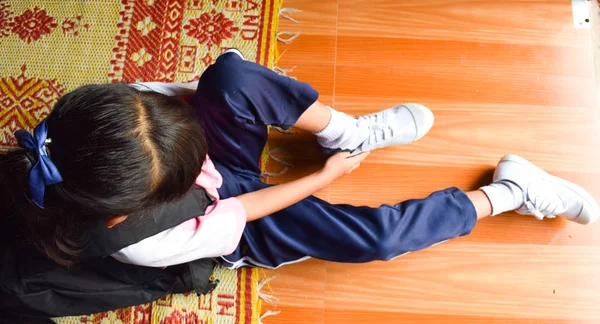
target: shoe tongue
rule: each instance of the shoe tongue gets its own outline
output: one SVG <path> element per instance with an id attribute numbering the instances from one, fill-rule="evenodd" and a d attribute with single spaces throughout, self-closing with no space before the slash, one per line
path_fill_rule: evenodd
<path id="1" fill-rule="evenodd" d="M 357 124 L 357 129 L 359 133 L 359 136 L 364 139 L 363 145 L 368 142 L 368 141 L 370 134 L 370 127 L 368 127 L 372 124 L 366 119 L 358 119 Z"/>
<path id="2" fill-rule="evenodd" d="M 385 142 L 386 140 L 385 146 L 411 143 L 416 139 L 417 133 L 417 128 L 411 113 L 406 109 L 402 109 L 390 114 L 374 115 L 359 118 L 357 124 L 362 136 L 366 136 L 370 138 L 364 142 L 362 146 L 364 150 L 369 150 L 371 145 L 382 142 L 382 133 L 386 133 Z M 381 125 L 385 127 L 379 127 L 375 125 Z M 376 136 L 377 140 L 371 137 Z M 390 135 L 393 131 L 393 136 Z"/>

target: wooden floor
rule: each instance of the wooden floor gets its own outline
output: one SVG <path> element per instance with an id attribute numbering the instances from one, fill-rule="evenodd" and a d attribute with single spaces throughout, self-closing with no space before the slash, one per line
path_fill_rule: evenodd
<path id="1" fill-rule="evenodd" d="M 297 67 L 289 74 L 313 85 L 321 94 L 321 100 L 339 110 L 356 115 L 376 111 L 401 102 L 418 102 L 431 107 L 437 119 L 430 134 L 415 144 L 375 151 L 358 170 L 317 194 L 332 203 L 364 204 L 373 206 L 424 196 L 433 191 L 454 185 L 467 191 L 490 181 L 494 165 L 504 153 L 520 154 L 552 173 L 579 183 L 600 199 L 600 118 L 596 100 L 597 92 L 589 30 L 574 30 L 570 0 L 286 0 L 284 6 L 304 10 L 293 15 L 300 23 L 281 20 L 280 30 L 302 33 L 291 45 L 280 44 L 279 68 Z M 264 323 L 510 323 L 600 323 L 600 224 L 582 226 L 561 219 L 538 221 L 531 217 L 509 214 L 482 220 L 471 235 L 389 261 L 358 265 L 337 264 L 314 260 L 265 272 L 276 277 L 270 287 L 280 301 L 266 308 L 282 311 L 279 315 L 264 319 Z M 283 150 L 278 156 L 294 164 L 294 168 L 279 177 L 269 178 L 270 183 L 285 182 L 318 169 L 323 161 L 311 134 L 286 135 L 274 132 L 270 144 Z M 268 168 L 275 172 L 281 167 L 273 161 Z"/>

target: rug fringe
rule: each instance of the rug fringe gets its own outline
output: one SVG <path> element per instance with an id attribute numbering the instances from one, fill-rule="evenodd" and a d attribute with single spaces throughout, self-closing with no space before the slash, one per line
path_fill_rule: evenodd
<path id="1" fill-rule="evenodd" d="M 287 75 L 288 72 L 292 72 L 296 67 L 297 66 L 294 66 L 290 68 L 281 68 L 277 66 L 274 66 L 273 70 L 277 73 L 281 75 L 286 76 L 293 79 L 296 79 L 296 77 L 291 76 Z M 288 132 L 284 130 L 283 133 L 284 133 Z"/>
<path id="2" fill-rule="evenodd" d="M 292 71 L 296 66 L 289 68 L 281 68 L 276 65 L 287 50 L 285 50 L 280 55 L 278 47 L 276 43 L 279 42 L 286 44 L 291 44 L 296 38 L 300 36 L 300 32 L 278 31 L 276 34 L 274 48 L 274 59 L 270 67 L 276 72 L 280 74 L 291 78 L 296 80 L 296 77 L 290 76 L 286 74 Z M 302 12 L 303 11 L 295 8 L 282 8 L 282 4 L 280 2 L 280 8 L 278 12 L 278 17 L 282 17 L 291 21 L 295 23 L 301 23 L 289 14 L 294 13 Z"/>
<path id="3" fill-rule="evenodd" d="M 278 176 L 288 171 L 293 165 L 279 158 L 273 156 L 272 154 L 275 153 L 279 152 L 282 150 L 279 148 L 275 148 L 269 150 L 266 155 L 269 158 L 283 165 L 284 166 L 280 171 L 276 172 L 270 172 L 264 171 L 259 175 L 262 177 L 273 177 Z"/>
<path id="4" fill-rule="evenodd" d="M 295 8 L 281 8 L 279 12 L 279 16 L 280 16 L 291 21 L 296 23 L 300 23 L 300 22 L 289 15 L 289 13 L 292 13 L 301 12 L 303 11 Z"/>
<path id="5" fill-rule="evenodd" d="M 273 279 L 275 278 L 275 276 L 271 276 L 262 280 L 258 285 L 258 296 L 264 301 L 270 304 L 272 304 L 275 302 L 279 301 L 279 298 L 276 297 L 270 294 L 269 294 L 262 292 L 262 288 L 266 285 Z"/>
<path id="6" fill-rule="evenodd" d="M 291 44 L 296 38 L 300 36 L 300 32 L 293 32 L 285 31 L 281 31 L 276 34 L 276 39 L 281 42 L 285 44 Z M 288 37 L 282 37 L 284 36 L 290 36 Z"/>
<path id="7" fill-rule="evenodd" d="M 275 126 L 271 126 L 269 127 L 277 131 L 284 134 L 296 134 L 297 132 L 293 130 L 289 129 L 287 130 L 280 127 Z"/>
<path id="8" fill-rule="evenodd" d="M 264 314 L 260 316 L 259 320 L 259 324 L 263 324 L 262 320 L 267 317 L 272 316 L 278 315 L 282 312 L 278 310 L 277 311 L 267 310 Z"/>

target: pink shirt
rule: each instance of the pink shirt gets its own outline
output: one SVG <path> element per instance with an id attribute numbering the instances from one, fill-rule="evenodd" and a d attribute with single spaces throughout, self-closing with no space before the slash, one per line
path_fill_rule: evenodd
<path id="1" fill-rule="evenodd" d="M 239 243 L 245 226 L 246 214 L 241 202 L 235 198 L 220 200 L 216 189 L 222 185 L 222 177 L 215 168 L 208 156 L 195 183 L 206 190 L 209 195 L 215 199 L 215 203 L 208 208 L 204 215 L 189 220 L 177 226 L 145 239 L 123 249 L 112 255 L 116 259 L 122 262 L 145 266 L 162 267 L 183 263 L 202 258 L 223 256 L 232 253 Z"/>
<path id="2" fill-rule="evenodd" d="M 204 189 L 216 201 L 206 211 L 204 216 L 196 217 L 169 229 L 131 245 L 113 254 L 112 257 L 122 262 L 139 265 L 157 267 L 163 267 L 183 263 L 202 258 L 217 257 L 232 253 L 239 243 L 245 226 L 246 218 L 246 213 L 240 201 L 235 198 L 231 198 L 220 200 L 217 189 L 221 187 L 223 179 L 208 156 L 195 183 Z M 150 90 L 159 92 L 169 95 L 183 95 L 196 89 L 188 84 L 179 88 L 177 84 L 151 83 L 146 83 L 141 88 L 137 85 L 133 85 L 140 90 Z"/>

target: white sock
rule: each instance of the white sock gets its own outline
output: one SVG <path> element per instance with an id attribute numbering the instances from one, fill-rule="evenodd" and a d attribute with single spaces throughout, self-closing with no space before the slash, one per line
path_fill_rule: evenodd
<path id="1" fill-rule="evenodd" d="M 524 201 L 523 193 L 522 189 L 512 182 L 504 180 L 495 182 L 487 186 L 480 188 L 487 196 L 491 203 L 492 207 L 492 216 L 494 216 L 505 212 L 514 210 L 519 208 L 523 205 Z"/>
<path id="2" fill-rule="evenodd" d="M 318 142 L 322 147 L 334 149 L 353 150 L 365 141 L 368 135 L 364 131 L 360 132 L 357 123 L 357 119 L 344 113 L 335 110 L 328 106 L 331 112 L 331 118 L 327 126 L 322 131 L 315 133 Z"/>

